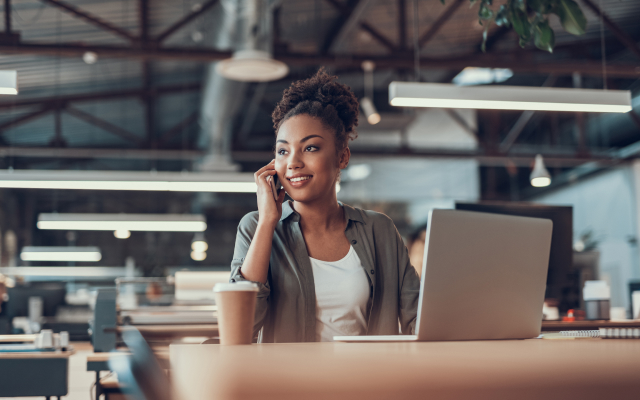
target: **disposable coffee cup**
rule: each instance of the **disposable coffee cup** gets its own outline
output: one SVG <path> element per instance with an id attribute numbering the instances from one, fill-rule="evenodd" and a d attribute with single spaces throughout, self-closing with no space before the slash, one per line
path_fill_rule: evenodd
<path id="1" fill-rule="evenodd" d="M 218 326 L 221 345 L 240 345 L 252 343 L 256 298 L 258 287 L 255 283 L 243 281 L 235 283 L 219 283 L 215 285 L 214 290 L 215 297 L 218 313 Z"/>

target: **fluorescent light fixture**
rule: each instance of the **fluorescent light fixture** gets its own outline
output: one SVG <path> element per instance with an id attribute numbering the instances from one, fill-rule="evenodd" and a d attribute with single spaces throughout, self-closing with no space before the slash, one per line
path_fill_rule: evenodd
<path id="1" fill-rule="evenodd" d="M 369 97 L 364 97 L 359 100 L 360 105 L 369 124 L 374 125 L 381 121 L 381 117 L 372 101 Z"/>
<path id="2" fill-rule="evenodd" d="M 18 95 L 17 84 L 17 70 L 0 70 L 0 94 L 9 95 Z"/>
<path id="3" fill-rule="evenodd" d="M 452 81 L 455 85 L 464 86 L 486 84 L 503 82 L 513 76 L 512 70 L 508 69 L 487 68 L 467 67 L 460 72 Z"/>
<path id="4" fill-rule="evenodd" d="M 530 176 L 530 181 L 532 186 L 537 187 L 545 187 L 551 185 L 551 177 L 546 167 L 545 167 L 542 155 L 538 154 L 535 159 L 534 167 Z"/>
<path id="5" fill-rule="evenodd" d="M 119 229 L 114 231 L 114 236 L 119 239 L 127 239 L 131 236 L 131 232 L 129 230 L 125 229 Z"/>
<path id="6" fill-rule="evenodd" d="M 39 189 L 108 190 L 139 191 L 211 192 L 254 193 L 258 190 L 252 173 L 212 173 L 150 172 L 126 171 L 115 172 L 109 171 L 58 171 L 36 170 L 5 170 L 0 172 L 0 188 Z"/>
<path id="7" fill-rule="evenodd" d="M 522 110 L 543 111 L 590 112 L 615 113 L 624 113 L 631 110 L 631 91 L 529 87 L 503 86 L 458 86 L 450 84 L 406 82 L 392 82 L 389 86 L 390 105 L 404 107 L 430 107 L 437 108 Z"/>
<path id="8" fill-rule="evenodd" d="M 77 214 L 43 213 L 38 216 L 37 228 L 45 230 L 72 230 L 109 231 L 143 231 L 186 232 L 201 232 L 206 230 L 207 226 L 204 215 L 164 214 Z"/>
<path id="9" fill-rule="evenodd" d="M 24 246 L 20 255 L 20 259 L 24 261 L 35 261 L 68 262 L 96 262 L 101 260 L 101 253 L 99 247 L 74 247 L 70 246 L 66 247 L 34 246 Z"/>

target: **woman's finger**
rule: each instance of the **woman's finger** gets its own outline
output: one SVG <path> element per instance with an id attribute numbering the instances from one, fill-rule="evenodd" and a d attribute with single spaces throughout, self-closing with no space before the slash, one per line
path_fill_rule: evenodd
<path id="1" fill-rule="evenodd" d="M 262 185 L 266 185 L 271 186 L 270 182 L 266 181 L 268 176 L 272 176 L 276 174 L 276 170 L 269 170 L 264 172 L 257 177 L 257 184 Z"/>
<path id="2" fill-rule="evenodd" d="M 265 171 L 274 169 L 275 159 L 268 164 L 264 166 L 254 173 L 254 178 L 256 178 L 256 179 Z"/>

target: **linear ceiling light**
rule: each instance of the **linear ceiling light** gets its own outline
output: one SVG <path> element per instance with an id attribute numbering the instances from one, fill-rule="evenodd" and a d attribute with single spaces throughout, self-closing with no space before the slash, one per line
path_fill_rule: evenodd
<path id="1" fill-rule="evenodd" d="M 537 111 L 599 112 L 614 113 L 624 113 L 631 110 L 631 91 L 611 90 L 577 89 L 504 86 L 458 86 L 450 84 L 406 82 L 392 82 L 389 86 L 389 100 L 391 105 L 403 107 L 421 107 L 471 109 L 528 110 Z"/>
<path id="2" fill-rule="evenodd" d="M 18 95 L 17 84 L 17 70 L 0 70 L 0 94 L 11 95 Z"/>
<path id="3" fill-rule="evenodd" d="M 201 232 L 206 230 L 207 226 L 204 215 L 164 214 L 101 214 L 43 213 L 38 216 L 37 228 L 45 230 L 79 230 L 102 231 L 153 231 L 176 232 Z"/>
<path id="4" fill-rule="evenodd" d="M 255 193 L 257 189 L 252 173 L 199 173 L 159 172 L 155 173 L 132 171 L 117 172 L 105 171 L 58 171 L 36 170 L 6 170 L 0 172 L 0 188 L 45 189 L 105 190 L 150 191 L 201 192 L 216 192 Z"/>
<path id="5" fill-rule="evenodd" d="M 61 262 L 65 261 L 88 262 L 96 262 L 101 260 L 101 253 L 98 247 L 70 247 L 24 246 L 20 255 L 21 260 L 26 261 L 42 261 Z"/>

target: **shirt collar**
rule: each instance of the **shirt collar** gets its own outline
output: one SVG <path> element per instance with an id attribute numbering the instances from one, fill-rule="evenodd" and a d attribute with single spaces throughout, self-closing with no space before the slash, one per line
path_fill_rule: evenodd
<path id="1" fill-rule="evenodd" d="M 345 215 L 348 220 L 357 221 L 366 224 L 360 212 L 351 206 L 348 205 L 341 202 L 337 202 L 342 206 L 345 211 Z M 292 215 L 298 215 L 293 208 L 291 200 L 283 202 L 282 207 L 282 215 L 279 221 L 283 221 Z"/>

